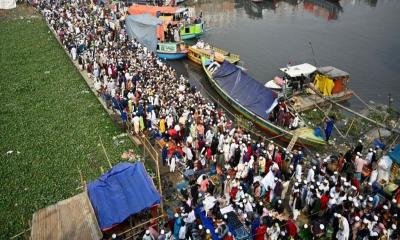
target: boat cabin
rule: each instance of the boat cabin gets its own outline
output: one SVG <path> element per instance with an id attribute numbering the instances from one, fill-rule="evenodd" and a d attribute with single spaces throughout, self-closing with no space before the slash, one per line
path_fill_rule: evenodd
<path id="1" fill-rule="evenodd" d="M 326 67 L 322 67 L 318 68 L 318 72 L 328 77 L 333 80 L 334 85 L 332 89 L 331 94 L 335 94 L 340 93 L 348 89 L 347 88 L 347 87 L 349 79 L 349 73 L 339 69 L 332 66 L 324 66 Z"/>
<path id="2" fill-rule="evenodd" d="M 185 46 L 184 42 L 158 42 L 157 47 L 157 52 L 170 53 L 176 53 L 183 52 L 186 50 L 186 46 Z"/>

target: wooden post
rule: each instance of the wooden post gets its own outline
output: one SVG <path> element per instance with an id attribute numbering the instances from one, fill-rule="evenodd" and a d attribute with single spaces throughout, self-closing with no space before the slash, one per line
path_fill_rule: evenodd
<path id="1" fill-rule="evenodd" d="M 102 141 L 100 134 L 99 136 L 100 142 L 105 155 L 107 160 L 109 164 L 109 167 L 112 168 L 112 165 L 107 153 Z"/>
<path id="2" fill-rule="evenodd" d="M 155 158 L 156 166 L 157 176 L 159 188 L 159 190 L 161 197 L 160 203 L 161 211 L 161 215 L 164 215 L 163 202 L 163 195 L 161 181 L 160 174 L 159 163 L 159 159 L 157 151 L 156 154 L 156 160 Z"/>

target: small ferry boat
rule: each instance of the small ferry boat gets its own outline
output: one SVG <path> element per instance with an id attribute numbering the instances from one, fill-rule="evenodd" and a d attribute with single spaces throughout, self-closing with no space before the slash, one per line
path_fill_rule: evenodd
<path id="1" fill-rule="evenodd" d="M 166 60 L 173 60 L 182 59 L 186 57 L 188 53 L 188 51 L 184 43 L 182 42 L 158 42 L 157 47 L 156 53 L 159 58 Z"/>
<path id="2" fill-rule="evenodd" d="M 128 9 L 128 13 L 132 15 L 136 15 L 143 14 L 147 13 L 164 21 L 165 22 L 172 22 L 180 27 L 180 35 L 182 40 L 197 38 L 201 36 L 204 32 L 204 21 L 201 16 L 195 17 L 191 17 L 194 11 L 192 8 L 182 7 L 160 6 L 154 6 L 134 4 Z"/>
<path id="3" fill-rule="evenodd" d="M 221 63 L 225 60 L 233 64 L 237 64 L 240 60 L 240 56 L 238 54 L 234 54 L 224 50 L 212 46 L 200 40 L 197 44 L 188 47 L 188 58 L 195 63 L 201 65 L 201 57 L 205 57 L 210 59 L 214 59 L 216 61 Z"/>
<path id="4" fill-rule="evenodd" d="M 348 100 L 352 97 L 353 91 L 347 88 L 349 79 L 349 75 L 347 72 L 331 66 L 327 66 L 318 68 L 308 63 L 304 63 L 299 65 L 285 67 L 279 70 L 283 73 L 282 77 L 276 77 L 265 84 L 266 87 L 283 95 L 291 104 L 296 111 L 301 112 L 315 108 L 315 105 L 322 105 L 330 100 L 337 102 Z"/>
<path id="5" fill-rule="evenodd" d="M 265 87 L 259 82 L 235 65 L 225 60 L 220 65 L 218 62 L 202 57 L 202 65 L 210 83 L 220 96 L 230 104 L 234 109 L 261 129 L 270 134 L 285 142 L 289 142 L 295 137 L 298 145 L 318 147 L 324 145 L 325 141 L 319 136 L 315 135 L 314 129 L 307 127 L 302 121 L 294 128 L 289 128 L 285 126 L 291 119 L 295 118 L 299 121 L 298 115 L 291 113 L 277 93 Z M 285 114 L 283 120 L 279 114 Z"/>

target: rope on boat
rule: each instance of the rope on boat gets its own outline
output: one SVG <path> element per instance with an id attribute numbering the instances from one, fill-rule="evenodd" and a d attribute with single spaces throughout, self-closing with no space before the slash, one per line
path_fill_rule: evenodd
<path id="1" fill-rule="evenodd" d="M 372 110 L 378 112 L 383 113 L 383 111 L 376 109 L 378 108 L 373 108 L 368 104 L 357 94 L 355 94 L 357 93 L 353 91 L 353 95 L 362 103 L 370 110 Z"/>

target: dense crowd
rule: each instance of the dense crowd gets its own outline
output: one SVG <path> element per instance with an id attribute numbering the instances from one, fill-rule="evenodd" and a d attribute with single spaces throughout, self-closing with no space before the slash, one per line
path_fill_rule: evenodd
<path id="1" fill-rule="evenodd" d="M 380 182 L 389 180 L 390 170 L 384 161 L 378 161 L 382 154 L 380 149 L 364 149 L 362 142 L 340 155 L 323 158 L 316 154 L 304 153 L 305 149 L 298 149 L 288 152 L 272 141 L 253 137 L 243 129 L 236 126 L 217 105 L 208 101 L 182 76 L 178 77 L 175 70 L 165 64 L 134 39 L 128 38 L 124 29 L 127 8 L 116 5 L 109 7 L 84 1 L 53 1 L 40 1 L 38 7 L 45 17 L 47 22 L 71 56 L 93 81 L 94 86 L 110 108 L 114 109 L 131 128 L 133 134 L 148 134 L 151 139 L 161 139 L 164 144 L 162 150 L 163 165 L 168 165 L 171 172 L 181 170 L 190 184 L 180 192 L 182 200 L 170 225 L 159 232 L 146 231 L 143 239 L 166 239 L 167 232 L 175 239 L 209 239 L 217 237 L 221 239 L 234 239 L 232 225 L 243 225 L 253 239 L 311 239 L 330 236 L 334 239 L 399 239 L 399 191 L 392 196 L 383 191 Z M 367 166 L 373 166 L 373 173 L 364 173 Z M 205 210 L 204 218 L 200 217 L 198 209 Z M 233 223 L 232 211 L 240 221 Z M 205 224 L 204 219 L 212 223 Z"/>

